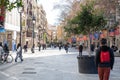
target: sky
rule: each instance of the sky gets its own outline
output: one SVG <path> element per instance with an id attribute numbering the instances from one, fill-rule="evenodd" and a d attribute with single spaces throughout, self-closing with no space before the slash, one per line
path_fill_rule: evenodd
<path id="1" fill-rule="evenodd" d="M 45 10 L 47 19 L 49 24 L 54 25 L 58 24 L 57 23 L 57 18 L 60 12 L 60 11 L 56 9 L 54 11 L 53 8 L 55 4 L 55 3 L 59 3 L 61 1 L 59 0 L 38 0 L 38 3 L 43 5 L 43 9 Z"/>

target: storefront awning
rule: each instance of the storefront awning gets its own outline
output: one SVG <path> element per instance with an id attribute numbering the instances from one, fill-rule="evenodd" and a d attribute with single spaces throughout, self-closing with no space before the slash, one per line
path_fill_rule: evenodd
<path id="1" fill-rule="evenodd" d="M 4 28 L 0 28 L 0 33 L 5 32 L 5 29 Z"/>

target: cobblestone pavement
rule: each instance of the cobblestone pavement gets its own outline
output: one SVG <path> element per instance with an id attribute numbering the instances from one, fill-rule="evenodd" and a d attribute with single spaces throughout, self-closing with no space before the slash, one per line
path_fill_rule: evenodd
<path id="1" fill-rule="evenodd" d="M 59 48 L 48 48 L 47 50 L 43 50 L 39 52 L 36 48 L 35 53 L 31 53 L 29 50 L 27 53 L 23 53 L 24 61 L 22 62 L 18 61 L 16 64 L 15 62 L 8 64 L 1 64 L 0 67 L 0 80 L 99 80 L 97 74 L 83 74 L 78 72 L 78 64 L 76 56 L 77 58 L 78 53 L 76 49 L 69 49 L 69 51 L 70 52 L 66 53 L 63 48 L 60 52 L 58 49 Z M 120 59 L 119 57 L 115 57 L 115 62 L 114 69 L 111 71 L 110 80 L 120 80 L 120 74 L 119 76 L 120 70 Z M 84 55 L 88 55 L 87 51 L 84 51 L 83 53 Z M 11 52 L 13 56 L 14 57 L 15 57 L 15 53 Z"/>

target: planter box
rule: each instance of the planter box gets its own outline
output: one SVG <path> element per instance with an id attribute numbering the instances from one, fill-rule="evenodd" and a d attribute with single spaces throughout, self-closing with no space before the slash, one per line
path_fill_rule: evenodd
<path id="1" fill-rule="evenodd" d="M 114 52 L 114 56 L 116 57 L 120 57 L 120 53 L 118 52 Z"/>
<path id="2" fill-rule="evenodd" d="M 94 57 L 94 56 L 89 57 L 88 55 L 85 55 L 81 56 L 77 56 L 78 61 L 78 65 L 79 71 L 80 73 L 93 74 L 97 74 L 97 70 L 95 66 Z"/>

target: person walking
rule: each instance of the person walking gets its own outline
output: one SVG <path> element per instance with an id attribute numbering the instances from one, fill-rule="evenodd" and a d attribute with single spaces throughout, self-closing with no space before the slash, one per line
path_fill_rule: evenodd
<path id="1" fill-rule="evenodd" d="M 60 51 L 62 47 L 62 45 L 61 44 L 58 45 L 59 49 Z"/>
<path id="2" fill-rule="evenodd" d="M 41 43 L 39 41 L 38 46 L 40 52 L 41 50 Z"/>
<path id="3" fill-rule="evenodd" d="M 114 57 L 113 50 L 109 47 L 107 45 L 107 40 L 104 38 L 102 38 L 100 42 L 101 44 L 101 46 L 97 49 L 95 57 L 95 63 L 98 71 L 99 79 L 100 80 L 109 80 L 110 73 L 110 69 L 111 71 L 113 69 L 114 61 Z"/>
<path id="4" fill-rule="evenodd" d="M 91 55 L 92 54 L 94 53 L 95 46 L 95 43 L 92 43 L 90 46 L 90 57 Z"/>
<path id="5" fill-rule="evenodd" d="M 79 48 L 79 56 L 82 56 L 83 46 L 84 45 L 80 44 L 78 50 Z"/>
<path id="6" fill-rule="evenodd" d="M 33 44 L 31 50 L 32 53 L 35 53 L 35 44 Z"/>
<path id="7" fill-rule="evenodd" d="M 24 53 L 27 52 L 27 44 L 25 44 L 23 48 L 24 48 Z"/>
<path id="8" fill-rule="evenodd" d="M 66 52 L 67 54 L 68 52 L 68 44 L 65 44 L 64 48 Z"/>
<path id="9" fill-rule="evenodd" d="M 3 48 L 5 56 L 4 62 L 6 62 L 7 58 L 9 54 L 9 49 L 7 44 L 4 44 Z"/>
<path id="10" fill-rule="evenodd" d="M 20 42 L 17 46 L 17 52 L 15 60 L 16 63 L 18 58 L 18 56 L 21 60 L 22 61 L 23 61 L 22 56 L 22 48 Z"/>
<path id="11" fill-rule="evenodd" d="M 111 47 L 111 50 L 112 48 L 115 53 L 118 49 L 117 45 L 116 47 L 114 43 Z"/>

